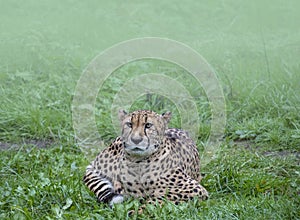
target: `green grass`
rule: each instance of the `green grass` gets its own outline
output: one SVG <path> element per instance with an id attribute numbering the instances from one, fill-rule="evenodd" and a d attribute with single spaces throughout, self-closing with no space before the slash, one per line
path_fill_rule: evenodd
<path id="1" fill-rule="evenodd" d="M 135 1 L 128 3 L 91 1 L 87 3 L 80 1 L 62 2 L 58 1 L 38 2 L 32 0 L 25 3 L 16 1 L 1 3 L 0 16 L 0 133 L 1 160 L 0 165 L 0 219 L 125 219 L 129 210 L 138 208 L 138 201 L 130 200 L 111 209 L 103 204 L 98 204 L 95 198 L 81 182 L 88 161 L 74 139 L 71 106 L 76 84 L 83 70 L 93 57 L 114 44 L 132 38 L 154 36 L 170 38 L 187 44 L 204 56 L 215 70 L 222 84 L 226 100 L 227 123 L 225 135 L 218 157 L 201 169 L 204 176 L 202 183 L 210 193 L 210 199 L 204 202 L 194 201 L 177 206 L 167 202 L 163 207 L 148 206 L 140 218 L 178 219 L 300 219 L 300 174 L 299 170 L 300 140 L 300 58 L 299 4 L 296 0 L 286 2 L 280 1 L 216 1 L 206 2 L 194 1 L 170 3 L 158 1 L 154 3 Z M 111 125 L 110 106 L 115 94 L 126 78 L 149 72 L 161 72 L 183 83 L 195 99 L 198 106 L 201 123 L 197 142 L 201 151 L 210 131 L 210 108 L 204 92 L 180 68 L 165 62 L 147 60 L 131 63 L 115 71 L 106 82 L 97 99 L 96 122 L 102 138 L 107 145 L 117 135 Z M 180 116 L 172 101 L 155 95 L 139 97 L 131 108 L 149 108 L 162 112 L 170 109 L 174 114 L 171 125 L 180 128 Z"/>

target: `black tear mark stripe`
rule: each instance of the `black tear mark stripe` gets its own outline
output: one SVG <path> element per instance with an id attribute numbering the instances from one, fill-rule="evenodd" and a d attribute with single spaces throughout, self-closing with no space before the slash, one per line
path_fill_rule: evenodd
<path id="1" fill-rule="evenodd" d="M 144 133 L 147 138 L 148 145 L 147 148 L 147 150 L 150 145 L 150 139 L 147 134 L 146 130 L 146 126 L 144 125 Z M 144 116 L 145 120 L 145 124 L 147 123 L 148 119 L 148 114 L 145 114 Z"/>
<path id="2" fill-rule="evenodd" d="M 132 125 L 130 129 L 129 135 L 131 135 L 133 130 L 133 119 L 135 115 L 136 114 L 132 114 L 131 117 L 130 121 Z M 122 132 L 122 134 L 123 134 L 123 133 Z"/>
<path id="3" fill-rule="evenodd" d="M 148 115 L 146 114 L 144 114 L 145 124 L 146 124 L 148 119 Z M 144 132 L 145 136 L 149 139 L 146 132 L 146 126 L 144 126 Z M 148 140 L 148 142 L 149 142 L 149 141 Z"/>

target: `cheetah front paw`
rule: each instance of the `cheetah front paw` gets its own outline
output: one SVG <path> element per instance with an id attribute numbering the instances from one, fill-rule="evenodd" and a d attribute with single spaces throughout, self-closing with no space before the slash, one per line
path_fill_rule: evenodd
<path id="1" fill-rule="evenodd" d="M 121 203 L 125 200 L 124 199 L 123 195 L 119 194 L 115 194 L 117 195 L 114 195 L 109 203 L 109 204 L 111 207 L 115 204 Z"/>

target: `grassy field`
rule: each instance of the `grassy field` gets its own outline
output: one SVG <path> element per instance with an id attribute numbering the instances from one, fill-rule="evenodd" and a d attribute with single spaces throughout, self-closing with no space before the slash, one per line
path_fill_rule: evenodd
<path id="1" fill-rule="evenodd" d="M 18 1 L 1 1 L 0 14 L 0 177 L 0 219 L 125 219 L 129 210 L 138 208 L 138 201 L 130 200 L 112 209 L 98 202 L 82 183 L 82 177 L 89 162 L 74 139 L 71 108 L 72 100 L 77 82 L 88 63 L 103 50 L 117 43 L 134 38 L 154 36 L 173 39 L 185 43 L 200 53 L 215 70 L 223 86 L 227 107 L 227 121 L 225 135 L 218 157 L 201 169 L 204 176 L 202 184 L 210 191 L 210 200 L 203 202 L 193 201 L 177 206 L 167 202 L 163 207 L 148 206 L 142 216 L 131 216 L 135 219 L 300 219 L 300 64 L 299 60 L 300 54 L 300 5 L 297 0 L 285 1 L 209 1 L 181 1 L 163 2 L 130 1 L 126 3 L 118 1 Z M 110 105 L 117 91 L 116 87 L 122 83 L 118 77 L 122 71 L 135 76 L 141 71 L 147 72 L 159 69 L 157 65 L 166 66 L 170 64 L 151 61 L 147 66 L 138 62 L 133 65 L 127 65 L 113 73 L 104 86 L 106 92 L 99 94 L 96 113 L 97 126 L 104 141 L 107 145 L 116 135 L 111 126 Z M 159 96 L 140 97 L 132 108 L 151 108 L 158 111 L 169 110 L 174 112 L 171 126 L 180 127 L 177 111 L 173 104 Z M 204 97 L 197 100 L 201 121 L 198 143 L 200 152 L 210 132 L 209 107 Z M 182 70 L 174 68 L 174 74 L 180 75 Z M 190 85 L 191 94 L 199 89 Z"/>

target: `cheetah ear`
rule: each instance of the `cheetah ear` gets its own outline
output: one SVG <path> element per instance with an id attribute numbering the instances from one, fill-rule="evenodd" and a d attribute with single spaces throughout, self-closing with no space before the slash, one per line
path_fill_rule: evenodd
<path id="1" fill-rule="evenodd" d="M 122 122 L 126 116 L 127 114 L 128 113 L 124 110 L 119 110 L 118 115 L 120 121 Z"/>
<path id="2" fill-rule="evenodd" d="M 168 111 L 168 112 L 163 113 L 162 116 L 166 123 L 170 123 L 169 122 L 171 119 L 172 113 Z"/>

